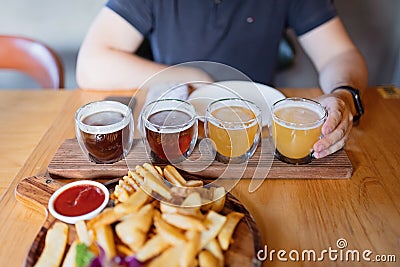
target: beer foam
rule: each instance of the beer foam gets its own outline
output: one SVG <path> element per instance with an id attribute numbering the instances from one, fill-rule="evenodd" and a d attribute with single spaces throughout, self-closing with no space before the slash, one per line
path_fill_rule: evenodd
<path id="1" fill-rule="evenodd" d="M 175 108 L 174 110 L 182 112 L 186 114 L 190 117 L 190 120 L 182 124 L 176 125 L 162 125 L 156 126 L 147 119 L 145 121 L 145 127 L 151 131 L 159 133 L 176 133 L 184 131 L 190 128 L 195 124 L 196 120 L 196 118 L 186 110 L 185 109 Z M 162 110 L 157 110 L 157 112 L 165 111 L 169 111 L 169 109 L 160 109 Z M 156 113 L 155 111 L 153 114 Z"/>
<path id="2" fill-rule="evenodd" d="M 234 105 L 230 106 L 225 106 L 219 107 L 214 110 L 206 116 L 206 120 L 210 123 L 217 127 L 232 131 L 237 130 L 241 130 L 253 127 L 258 123 L 262 124 L 261 123 L 261 119 L 256 115 L 256 111 L 248 107 L 244 106 L 237 106 Z"/>
<path id="3" fill-rule="evenodd" d="M 207 122 L 212 124 L 216 127 L 221 128 L 223 128 L 230 131 L 235 131 L 244 130 L 253 127 L 259 123 L 259 121 L 255 118 L 253 119 L 251 123 L 239 122 L 224 122 L 222 125 L 221 123 L 208 118 L 207 121 Z"/>
<path id="4" fill-rule="evenodd" d="M 300 101 L 293 103 L 282 103 L 275 108 L 273 116 L 274 121 L 280 125 L 291 129 L 300 130 L 307 130 L 315 128 L 319 126 L 324 123 L 325 111 L 323 108 L 319 108 L 315 103 L 311 102 L 301 102 Z M 309 115 L 315 115 L 319 117 L 314 120 L 308 121 L 303 123 L 295 121 L 298 120 L 303 119 L 302 115 L 308 112 L 306 111 L 310 112 Z M 299 111 L 293 111 L 297 108 L 303 109 L 303 112 Z M 284 111 L 287 110 L 287 112 Z M 287 118 L 290 117 L 290 119 Z"/>
<path id="5" fill-rule="evenodd" d="M 132 119 L 130 112 L 130 108 L 121 103 L 117 102 L 109 101 L 103 101 L 101 102 L 95 102 L 87 105 L 82 108 L 81 116 L 78 119 L 78 125 L 80 130 L 89 134 L 106 134 L 116 132 L 123 129 L 129 124 Z M 121 114 L 123 118 L 118 122 L 110 125 L 98 126 L 94 126 L 88 125 L 83 122 L 86 118 L 97 113 L 103 112 L 106 111 L 115 112 Z"/>

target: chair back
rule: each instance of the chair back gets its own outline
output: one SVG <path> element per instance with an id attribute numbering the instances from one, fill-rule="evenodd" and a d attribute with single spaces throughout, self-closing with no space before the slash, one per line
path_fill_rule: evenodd
<path id="1" fill-rule="evenodd" d="M 8 36 L 0 35 L 0 69 L 10 69 L 22 72 L 30 76 L 44 89 L 60 89 L 64 87 L 64 73 L 63 66 L 59 57 L 51 48 L 42 43 L 35 40 L 24 37 L 14 36 Z"/>

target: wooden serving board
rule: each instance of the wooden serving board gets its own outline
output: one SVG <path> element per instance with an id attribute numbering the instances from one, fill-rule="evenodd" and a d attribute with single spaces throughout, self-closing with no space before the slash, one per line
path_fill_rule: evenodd
<path id="1" fill-rule="evenodd" d="M 33 242 L 25 260 L 25 266 L 28 267 L 34 266 L 40 255 L 44 247 L 45 239 L 48 230 L 57 220 L 48 212 L 47 207 L 50 196 L 59 188 L 68 182 L 68 180 L 54 180 L 51 178 L 43 176 L 33 176 L 24 179 L 16 186 L 16 199 L 29 207 L 41 210 L 46 212 L 47 216 L 46 220 Z M 256 254 L 262 247 L 260 234 L 253 218 L 244 206 L 232 195 L 228 192 L 225 206 L 222 212 L 224 215 L 232 211 L 238 211 L 245 215 L 238 225 L 233 236 L 234 241 L 231 245 L 229 249 L 225 254 L 226 265 L 234 267 L 253 266 L 261 266 L 263 263 L 256 259 Z M 76 237 L 75 229 L 73 225 L 69 225 L 69 230 L 68 247 Z"/>
<path id="2" fill-rule="evenodd" d="M 254 155 L 245 165 L 242 164 L 230 165 L 228 170 L 227 165 L 214 160 L 211 165 L 204 169 L 195 173 L 191 172 L 190 174 L 197 176 L 207 177 L 207 179 L 214 179 L 220 177 L 224 172 L 229 174 L 227 178 L 243 178 L 294 179 L 343 179 L 351 177 L 353 170 L 352 165 L 345 151 L 341 150 L 324 158 L 315 160 L 312 163 L 304 165 L 294 165 L 284 163 L 274 158 L 272 154 L 261 153 L 261 146 L 259 146 Z M 49 164 L 48 169 L 49 174 L 54 177 L 87 179 L 110 178 L 114 178 L 121 177 L 127 174 L 128 169 L 127 162 L 130 167 L 142 164 L 149 161 L 143 142 L 139 139 L 135 139 L 131 150 L 126 159 L 113 164 L 96 164 L 88 160 L 83 154 L 78 144 L 76 139 L 66 139 L 61 145 Z M 191 156 L 193 158 L 199 158 L 201 154 L 196 146 Z M 202 162 L 198 160 L 195 166 L 207 166 L 209 162 Z M 265 175 L 270 166 L 269 175 Z M 181 170 L 185 171 L 185 167 Z"/>

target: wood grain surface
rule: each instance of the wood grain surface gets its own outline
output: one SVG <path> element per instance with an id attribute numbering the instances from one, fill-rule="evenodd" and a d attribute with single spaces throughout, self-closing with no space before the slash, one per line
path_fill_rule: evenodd
<path id="1" fill-rule="evenodd" d="M 397 266 L 400 259 L 400 132 L 400 99 L 385 99 L 380 96 L 375 87 L 370 87 L 362 96 L 366 112 L 359 125 L 353 128 L 346 145 L 345 150 L 353 166 L 353 173 L 350 179 L 266 179 L 260 187 L 252 194 L 248 190 L 251 179 L 242 179 L 231 192 L 249 210 L 258 226 L 262 242 L 270 250 L 284 249 L 288 251 L 295 249 L 299 251 L 313 249 L 319 252 L 330 247 L 335 249 L 338 238 L 346 238 L 349 249 L 356 249 L 362 251 L 368 249 L 373 252 L 370 258 L 380 255 L 395 255 L 397 262 L 357 262 L 331 261 L 327 258 L 320 262 L 285 262 L 274 259 L 265 261 L 265 266 L 271 267 L 304 266 L 364 267 L 373 266 Z M 52 93 L 40 92 L 0 90 L 0 106 L 3 112 L 2 123 L 5 134 L 0 141 L 0 148 L 5 148 L 1 155 L 8 163 L 1 165 L 1 183 L 10 185 L 0 198 L 1 213 L 0 242 L 0 266 L 22 266 L 33 241 L 46 219 L 46 210 L 42 208 L 35 210 L 22 205 L 15 197 L 15 189 L 19 182 L 26 177 L 45 173 L 49 163 L 64 140 L 75 137 L 73 116 L 76 110 L 84 104 L 110 96 L 131 96 L 135 91 L 108 91 L 66 90 Z M 295 88 L 281 90 L 286 95 L 313 98 L 322 93 L 318 88 Z M 137 117 L 145 97 L 136 95 L 138 101 L 134 113 Z M 19 99 L 23 99 L 24 108 L 18 105 Z M 48 104 L 52 112 L 43 112 Z M 17 116 L 10 116 L 15 112 L 19 112 Z"/>
<path id="2" fill-rule="evenodd" d="M 262 248 L 262 244 L 259 231 L 253 218 L 244 206 L 232 194 L 228 193 L 224 209 L 222 211 L 223 215 L 233 211 L 241 212 L 245 215 L 238 225 L 233 236 L 234 241 L 225 255 L 225 265 L 234 267 L 253 266 L 261 266 L 261 261 L 256 260 L 256 252 Z M 32 176 L 24 179 L 16 186 L 16 198 L 29 207 L 36 206 L 46 209 L 50 196 L 59 188 L 64 184 L 68 183 L 68 180 L 57 180 L 44 176 Z M 24 266 L 31 267 L 36 263 L 44 247 L 45 236 L 48 230 L 56 220 L 49 212 L 47 218 L 33 242 L 26 257 Z M 69 225 L 69 232 L 68 245 L 70 245 L 76 237 L 75 229 L 73 225 Z M 111 188 L 117 183 L 107 185 Z"/>
<path id="3" fill-rule="evenodd" d="M 228 178 L 244 178 L 293 179 L 339 179 L 350 178 L 353 170 L 352 165 L 345 151 L 341 150 L 336 153 L 322 159 L 314 160 L 311 164 L 299 165 L 286 164 L 274 158 L 271 151 L 267 154 L 261 154 L 261 146 L 259 146 L 254 155 L 247 163 L 230 165 L 228 170 L 227 165 L 214 160 L 210 166 L 208 161 L 197 160 L 192 163 L 189 162 L 181 169 L 185 171 L 189 168 L 201 166 L 208 166 L 208 167 L 191 174 L 204 177 L 208 179 L 214 179 L 223 175 Z M 121 177 L 126 174 L 129 168 L 133 168 L 138 165 L 151 161 L 141 139 L 135 139 L 131 150 L 126 159 L 112 164 L 97 164 L 89 161 L 82 152 L 76 139 L 67 139 L 61 145 L 53 157 L 49 164 L 48 169 L 49 174 L 53 177 L 88 179 L 110 178 Z M 200 159 L 201 154 L 197 145 L 190 158 Z M 262 176 L 257 178 L 254 174 L 257 168 L 261 169 Z M 229 177 L 228 171 L 234 175 L 239 175 L 242 177 Z M 265 176 L 269 166 L 271 167 L 267 176 Z"/>
<path id="4" fill-rule="evenodd" d="M 60 107 L 64 106 L 71 92 L 64 90 L 57 91 L 51 90 L 1 90 L 0 103 L 0 193 L 1 196 L 10 185 L 11 182 L 35 148 L 38 143 L 46 132 L 49 126 L 54 120 L 57 117 Z M 47 98 L 53 101 L 43 103 Z M 32 105 L 32 103 L 42 103 L 42 105 Z"/>

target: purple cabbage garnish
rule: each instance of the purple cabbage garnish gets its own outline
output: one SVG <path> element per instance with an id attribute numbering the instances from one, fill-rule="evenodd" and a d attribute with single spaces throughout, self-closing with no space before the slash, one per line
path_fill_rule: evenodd
<path id="1" fill-rule="evenodd" d="M 104 249 L 100 246 L 97 244 L 98 247 L 100 252 L 98 257 L 94 258 L 91 262 L 89 266 L 90 267 L 143 267 L 142 263 L 137 260 L 134 256 L 128 256 L 124 257 L 119 255 L 112 258 L 111 262 L 107 261 Z"/>
<path id="2" fill-rule="evenodd" d="M 90 267 L 106 267 L 106 257 L 104 249 L 100 246 L 101 245 L 96 244 L 99 250 L 99 256 L 94 258 L 91 262 L 89 266 Z"/>
<path id="3" fill-rule="evenodd" d="M 135 258 L 137 257 L 132 256 L 129 256 L 125 257 L 125 262 L 127 263 L 126 267 L 140 267 L 144 266 Z"/>

